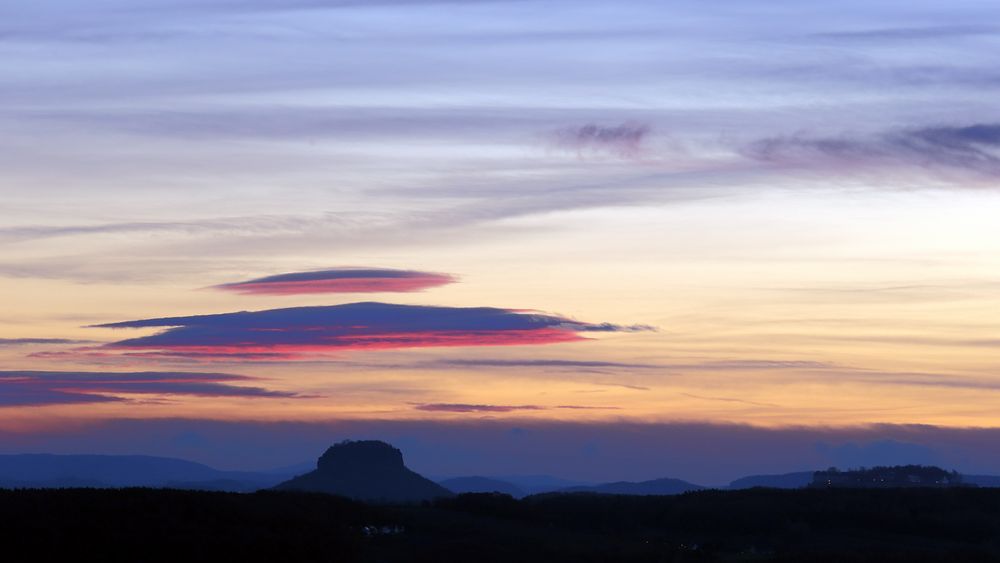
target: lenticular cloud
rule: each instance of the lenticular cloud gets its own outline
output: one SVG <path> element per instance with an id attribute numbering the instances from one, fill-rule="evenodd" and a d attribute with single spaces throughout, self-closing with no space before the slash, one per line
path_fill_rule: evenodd
<path id="1" fill-rule="evenodd" d="M 447 274 L 391 269 L 336 268 L 321 271 L 289 273 L 215 286 L 216 289 L 246 294 L 280 295 L 340 293 L 414 292 L 456 282 L 456 277 Z"/>
<path id="2" fill-rule="evenodd" d="M 291 308 L 210 315 L 149 319 L 97 325 L 103 328 L 135 328 L 168 327 L 159 333 L 107 344 L 105 348 L 129 353 L 158 357 L 181 357 L 215 359 L 296 359 L 307 356 L 345 351 L 435 347 L 526 345 L 548 344 L 583 340 L 581 333 L 600 331 L 609 332 L 636 330 L 636 327 L 586 323 L 556 316 L 488 307 L 471 308 L 401 305 L 371 302 L 340 305 Z"/>

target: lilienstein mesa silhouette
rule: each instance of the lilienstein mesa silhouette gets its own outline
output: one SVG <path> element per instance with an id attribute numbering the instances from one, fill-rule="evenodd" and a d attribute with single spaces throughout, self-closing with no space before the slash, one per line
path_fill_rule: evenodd
<path id="1" fill-rule="evenodd" d="M 318 459 L 317 469 L 277 485 L 274 490 L 330 493 L 370 502 L 417 502 L 453 496 L 452 492 L 407 468 L 400 450 L 382 441 L 345 441 L 331 447 Z"/>

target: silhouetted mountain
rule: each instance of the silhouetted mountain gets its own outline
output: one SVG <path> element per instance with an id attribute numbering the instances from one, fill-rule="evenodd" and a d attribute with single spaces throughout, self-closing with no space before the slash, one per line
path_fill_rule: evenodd
<path id="1" fill-rule="evenodd" d="M 526 496 L 526 492 L 518 486 L 506 481 L 486 477 L 474 476 L 468 477 L 459 477 L 443 480 L 437 483 L 455 493 L 482 493 L 497 492 L 509 495 L 515 498 L 521 498 Z"/>
<path id="2" fill-rule="evenodd" d="M 414 502 L 453 495 L 450 491 L 406 468 L 400 450 L 382 441 L 346 441 L 329 448 L 318 460 L 316 470 L 277 485 L 274 489 L 330 493 L 361 500 L 395 502 Z"/>
<path id="3" fill-rule="evenodd" d="M 79 487 L 161 487 L 232 491 L 250 491 L 270 487 L 289 476 L 285 475 L 235 471 L 221 471 L 202 464 L 178 459 L 147 456 L 23 454 L 21 454 L 23 455 L 0 455 L 0 487 L 7 488 L 29 487 L 36 488 Z"/>
<path id="4" fill-rule="evenodd" d="M 588 486 L 573 487 L 562 489 L 557 492 L 587 492 L 603 494 L 630 495 L 674 495 L 686 492 L 705 489 L 705 487 L 677 479 L 664 478 L 641 482 L 617 482 Z"/>
<path id="5" fill-rule="evenodd" d="M 782 474 L 772 475 L 757 475 L 744 477 L 731 482 L 727 488 L 732 489 L 743 489 L 757 487 L 762 487 L 782 489 L 788 489 L 801 488 L 810 484 L 813 479 L 814 471 L 805 471 Z"/>

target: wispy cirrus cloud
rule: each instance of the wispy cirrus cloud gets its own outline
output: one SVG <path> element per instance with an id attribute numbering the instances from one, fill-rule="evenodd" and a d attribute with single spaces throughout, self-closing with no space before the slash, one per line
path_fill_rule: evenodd
<path id="1" fill-rule="evenodd" d="M 154 357 L 178 357 L 212 359 L 295 359 L 311 355 L 354 350 L 377 350 L 411 348 L 550 344 L 583 340 L 582 332 L 624 332 L 650 329 L 642 325 L 630 326 L 588 323 L 557 316 L 487 307 L 471 308 L 403 305 L 369 302 L 341 305 L 292 308 L 198 316 L 147 319 L 95 325 L 102 328 L 136 328 L 169 327 L 158 334 L 119 341 L 100 347 L 104 351 L 134 353 Z"/>
<path id="2" fill-rule="evenodd" d="M 680 393 L 680 395 L 687 397 L 701 400 L 721 402 L 735 403 L 772 408 L 780 407 L 780 405 L 773 403 L 760 402 L 737 398 L 730 397 L 714 396 L 703 395 L 688 393 Z"/>
<path id="3" fill-rule="evenodd" d="M 381 268 L 336 268 L 319 271 L 288 273 L 214 286 L 215 289 L 247 294 L 283 295 L 334 293 L 414 292 L 456 282 L 457 278 L 448 274 Z"/>
<path id="4" fill-rule="evenodd" d="M 221 373 L 181 372 L 102 372 L 52 371 L 0 371 L 0 407 L 113 402 L 125 400 L 120 395 L 142 394 L 147 395 L 181 395 L 207 397 L 239 397 L 292 398 L 297 394 L 250 386 L 233 385 L 240 382 L 253 381 L 251 377 Z"/>
<path id="5" fill-rule="evenodd" d="M 962 126 L 940 126 L 890 131 L 874 135 L 812 136 L 800 134 L 762 139 L 754 142 L 745 148 L 744 153 L 751 158 L 765 162 L 807 167 L 849 163 L 871 166 L 915 166 L 969 171 L 992 177 L 1000 176 L 1000 123 L 984 123 Z"/>
<path id="6" fill-rule="evenodd" d="M 916 387 L 945 388 L 990 391 L 1000 391 L 1000 382 L 995 377 L 989 376 L 942 372 L 913 372 L 869 369 L 849 367 L 844 367 L 826 372 L 825 377 L 835 377 L 839 380 L 871 385 L 902 387 Z"/>
<path id="7" fill-rule="evenodd" d="M 837 368 L 837 364 L 807 360 L 767 360 L 745 359 L 733 359 L 729 360 L 710 361 L 694 364 L 673 364 L 665 367 L 689 370 L 723 371 L 734 370 L 821 370 Z"/>

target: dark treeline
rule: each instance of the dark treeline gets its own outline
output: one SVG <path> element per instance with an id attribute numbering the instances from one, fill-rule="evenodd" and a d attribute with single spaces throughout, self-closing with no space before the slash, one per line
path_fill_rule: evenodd
<path id="1" fill-rule="evenodd" d="M 0 556 L 5 561 L 123 561 L 442 562 L 457 561 L 530 563 L 536 561 L 615 562 L 730 561 L 905 562 L 952 561 L 957 562 L 1000 561 L 1000 489 L 955 488 L 951 489 L 838 489 L 702 491 L 675 496 L 622 496 L 583 494 L 549 494 L 518 500 L 498 494 L 469 494 L 411 506 L 371 506 L 329 495 L 277 492 L 246 494 L 144 489 L 99 490 L 88 489 L 0 491 Z"/>
<path id="2" fill-rule="evenodd" d="M 377 520 L 376 509 L 344 498 L 320 494 L 226 493 L 183 490 L 130 488 L 126 489 L 54 489 L 0 490 L 0 560 L 8 562 L 97 562 L 276 561 L 359 561 L 363 541 L 352 529 L 369 520 Z"/>

